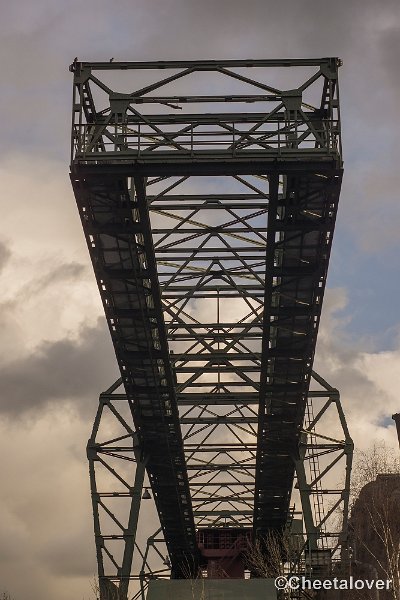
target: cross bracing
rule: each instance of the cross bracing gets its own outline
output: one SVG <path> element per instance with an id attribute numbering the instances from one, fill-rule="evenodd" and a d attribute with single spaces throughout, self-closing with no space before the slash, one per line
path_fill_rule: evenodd
<path id="1" fill-rule="evenodd" d="M 124 385 L 139 446 L 143 455 L 175 576 L 182 576 L 182 563 L 199 564 L 195 530 L 212 527 L 250 527 L 256 535 L 283 528 L 287 522 L 296 464 L 300 455 L 301 438 L 336 215 L 342 171 L 337 73 L 340 61 L 331 58 L 315 60 L 162 62 L 150 63 L 73 63 L 74 83 L 71 178 Z M 114 90 L 115 74 L 129 75 L 129 91 Z M 305 77 L 296 87 L 287 85 L 289 71 Z M 222 80 L 219 85 L 200 87 L 209 75 Z"/>

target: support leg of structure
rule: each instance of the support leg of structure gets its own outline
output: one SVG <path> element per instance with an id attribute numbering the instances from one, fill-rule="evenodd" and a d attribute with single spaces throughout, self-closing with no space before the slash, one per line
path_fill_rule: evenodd
<path id="1" fill-rule="evenodd" d="M 116 406 L 112 394 L 121 384 L 121 379 L 104 393 L 100 395 L 99 404 L 93 427 L 92 433 L 87 446 L 92 502 L 99 583 L 100 600 L 127 600 L 132 566 L 145 473 L 146 461 L 141 451 L 137 436 Z M 99 441 L 102 421 L 106 419 L 110 422 L 110 416 L 114 425 L 112 438 Z M 121 517 L 110 503 L 118 499 L 125 501 L 125 511 L 128 515 L 126 526 L 121 521 Z M 102 489 L 98 473 L 101 468 L 116 484 L 112 490 Z M 102 519 L 105 515 L 114 526 L 113 531 L 105 532 L 102 527 Z M 117 540 L 124 548 L 119 553 L 119 558 L 115 556 L 111 546 Z M 133 475 L 126 472 L 126 461 L 134 474 L 133 485 L 129 484 L 129 476 Z M 115 468 L 115 461 L 121 465 L 120 469 Z M 135 463 L 135 469 L 131 468 L 131 462 Z M 116 431 L 122 429 L 122 436 Z M 126 505 L 127 501 L 129 505 L 128 511 Z M 120 491 L 115 491 L 117 487 Z"/>
<path id="2" fill-rule="evenodd" d="M 348 520 L 350 481 L 353 451 L 353 446 L 341 404 L 338 390 L 329 385 L 321 376 L 313 371 L 312 380 L 319 385 L 320 389 L 309 393 L 305 422 L 299 438 L 299 459 L 294 459 L 298 488 L 300 497 L 305 528 L 306 539 L 305 546 L 309 553 L 311 570 L 320 561 L 326 560 L 326 555 L 330 552 L 331 559 L 339 561 L 341 570 L 345 572 L 349 563 L 348 548 Z M 343 465 L 344 480 L 336 489 L 331 484 L 338 478 L 334 471 L 339 465 Z M 329 437 L 325 434 L 327 421 L 333 432 Z M 333 523 L 335 514 L 340 514 L 340 523 Z M 325 510 L 323 499 L 330 498 L 329 504 L 325 503 Z M 317 557 L 321 552 L 321 559 Z"/>

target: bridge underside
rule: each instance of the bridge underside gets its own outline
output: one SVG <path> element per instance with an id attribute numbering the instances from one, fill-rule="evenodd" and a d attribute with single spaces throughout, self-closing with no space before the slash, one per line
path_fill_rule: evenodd
<path id="1" fill-rule="evenodd" d="M 130 93 L 115 93 L 93 73 L 112 68 L 103 63 L 73 63 L 75 81 L 72 182 L 130 410 L 171 560 L 173 577 L 183 577 L 183 564 L 195 571 L 206 562 L 199 543 L 199 532 L 215 528 L 252 530 L 255 537 L 286 526 L 307 401 L 342 176 L 337 87 L 337 59 L 289 62 L 312 71 L 302 86 L 285 91 L 243 75 L 243 68 L 290 66 L 283 61 L 188 63 L 113 63 L 116 70 L 165 68 L 168 77 Z M 222 96 L 170 95 L 154 96 L 153 92 L 196 72 L 220 74 L 259 91 L 229 96 L 228 102 L 274 103 L 269 112 L 186 113 L 182 106 L 207 102 L 207 109 L 222 101 Z M 315 108 L 303 100 L 307 89 L 320 82 L 319 105 Z M 108 97 L 107 109 L 95 109 L 95 85 Z M 151 108 L 139 114 L 137 104 Z"/>

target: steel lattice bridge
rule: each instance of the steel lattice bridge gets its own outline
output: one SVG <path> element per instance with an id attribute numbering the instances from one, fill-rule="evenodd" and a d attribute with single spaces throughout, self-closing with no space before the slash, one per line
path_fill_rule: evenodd
<path id="1" fill-rule="evenodd" d="M 342 177 L 342 165 L 337 58 L 307 60 L 251 60 L 88 63 L 75 61 L 70 68 L 74 77 L 71 178 L 121 376 L 101 397 L 88 450 L 101 599 L 145 596 L 148 580 L 197 578 L 199 573 L 209 579 L 257 577 L 255 570 L 246 566 L 246 549 L 272 533 L 290 532 L 298 538 L 297 568 L 315 574 L 346 558 L 347 515 L 352 446 L 337 391 L 312 370 Z M 158 521 L 159 527 L 144 546 L 138 529 Z M 343 463 L 345 470 L 344 485 L 338 490 L 333 472 Z M 335 529 L 329 524 L 339 508 L 344 519 Z M 155 511 L 147 504 L 140 510 L 141 498 L 154 498 Z"/>

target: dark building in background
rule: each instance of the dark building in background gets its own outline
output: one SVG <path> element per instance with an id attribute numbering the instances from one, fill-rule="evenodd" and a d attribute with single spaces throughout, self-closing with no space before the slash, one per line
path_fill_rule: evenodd
<path id="1" fill-rule="evenodd" d="M 395 421 L 398 436 L 399 444 L 400 447 L 400 413 L 395 413 L 397 414 L 392 415 L 393 420 Z"/>
<path id="2" fill-rule="evenodd" d="M 391 579 L 393 588 L 397 590 L 397 594 L 392 590 L 374 590 L 370 592 L 364 590 L 365 598 L 372 598 L 382 600 L 391 600 L 399 597 L 400 540 L 400 474 L 379 474 L 374 481 L 368 483 L 362 488 L 353 508 L 350 521 L 350 536 L 352 551 L 352 574 L 355 579 Z"/>

